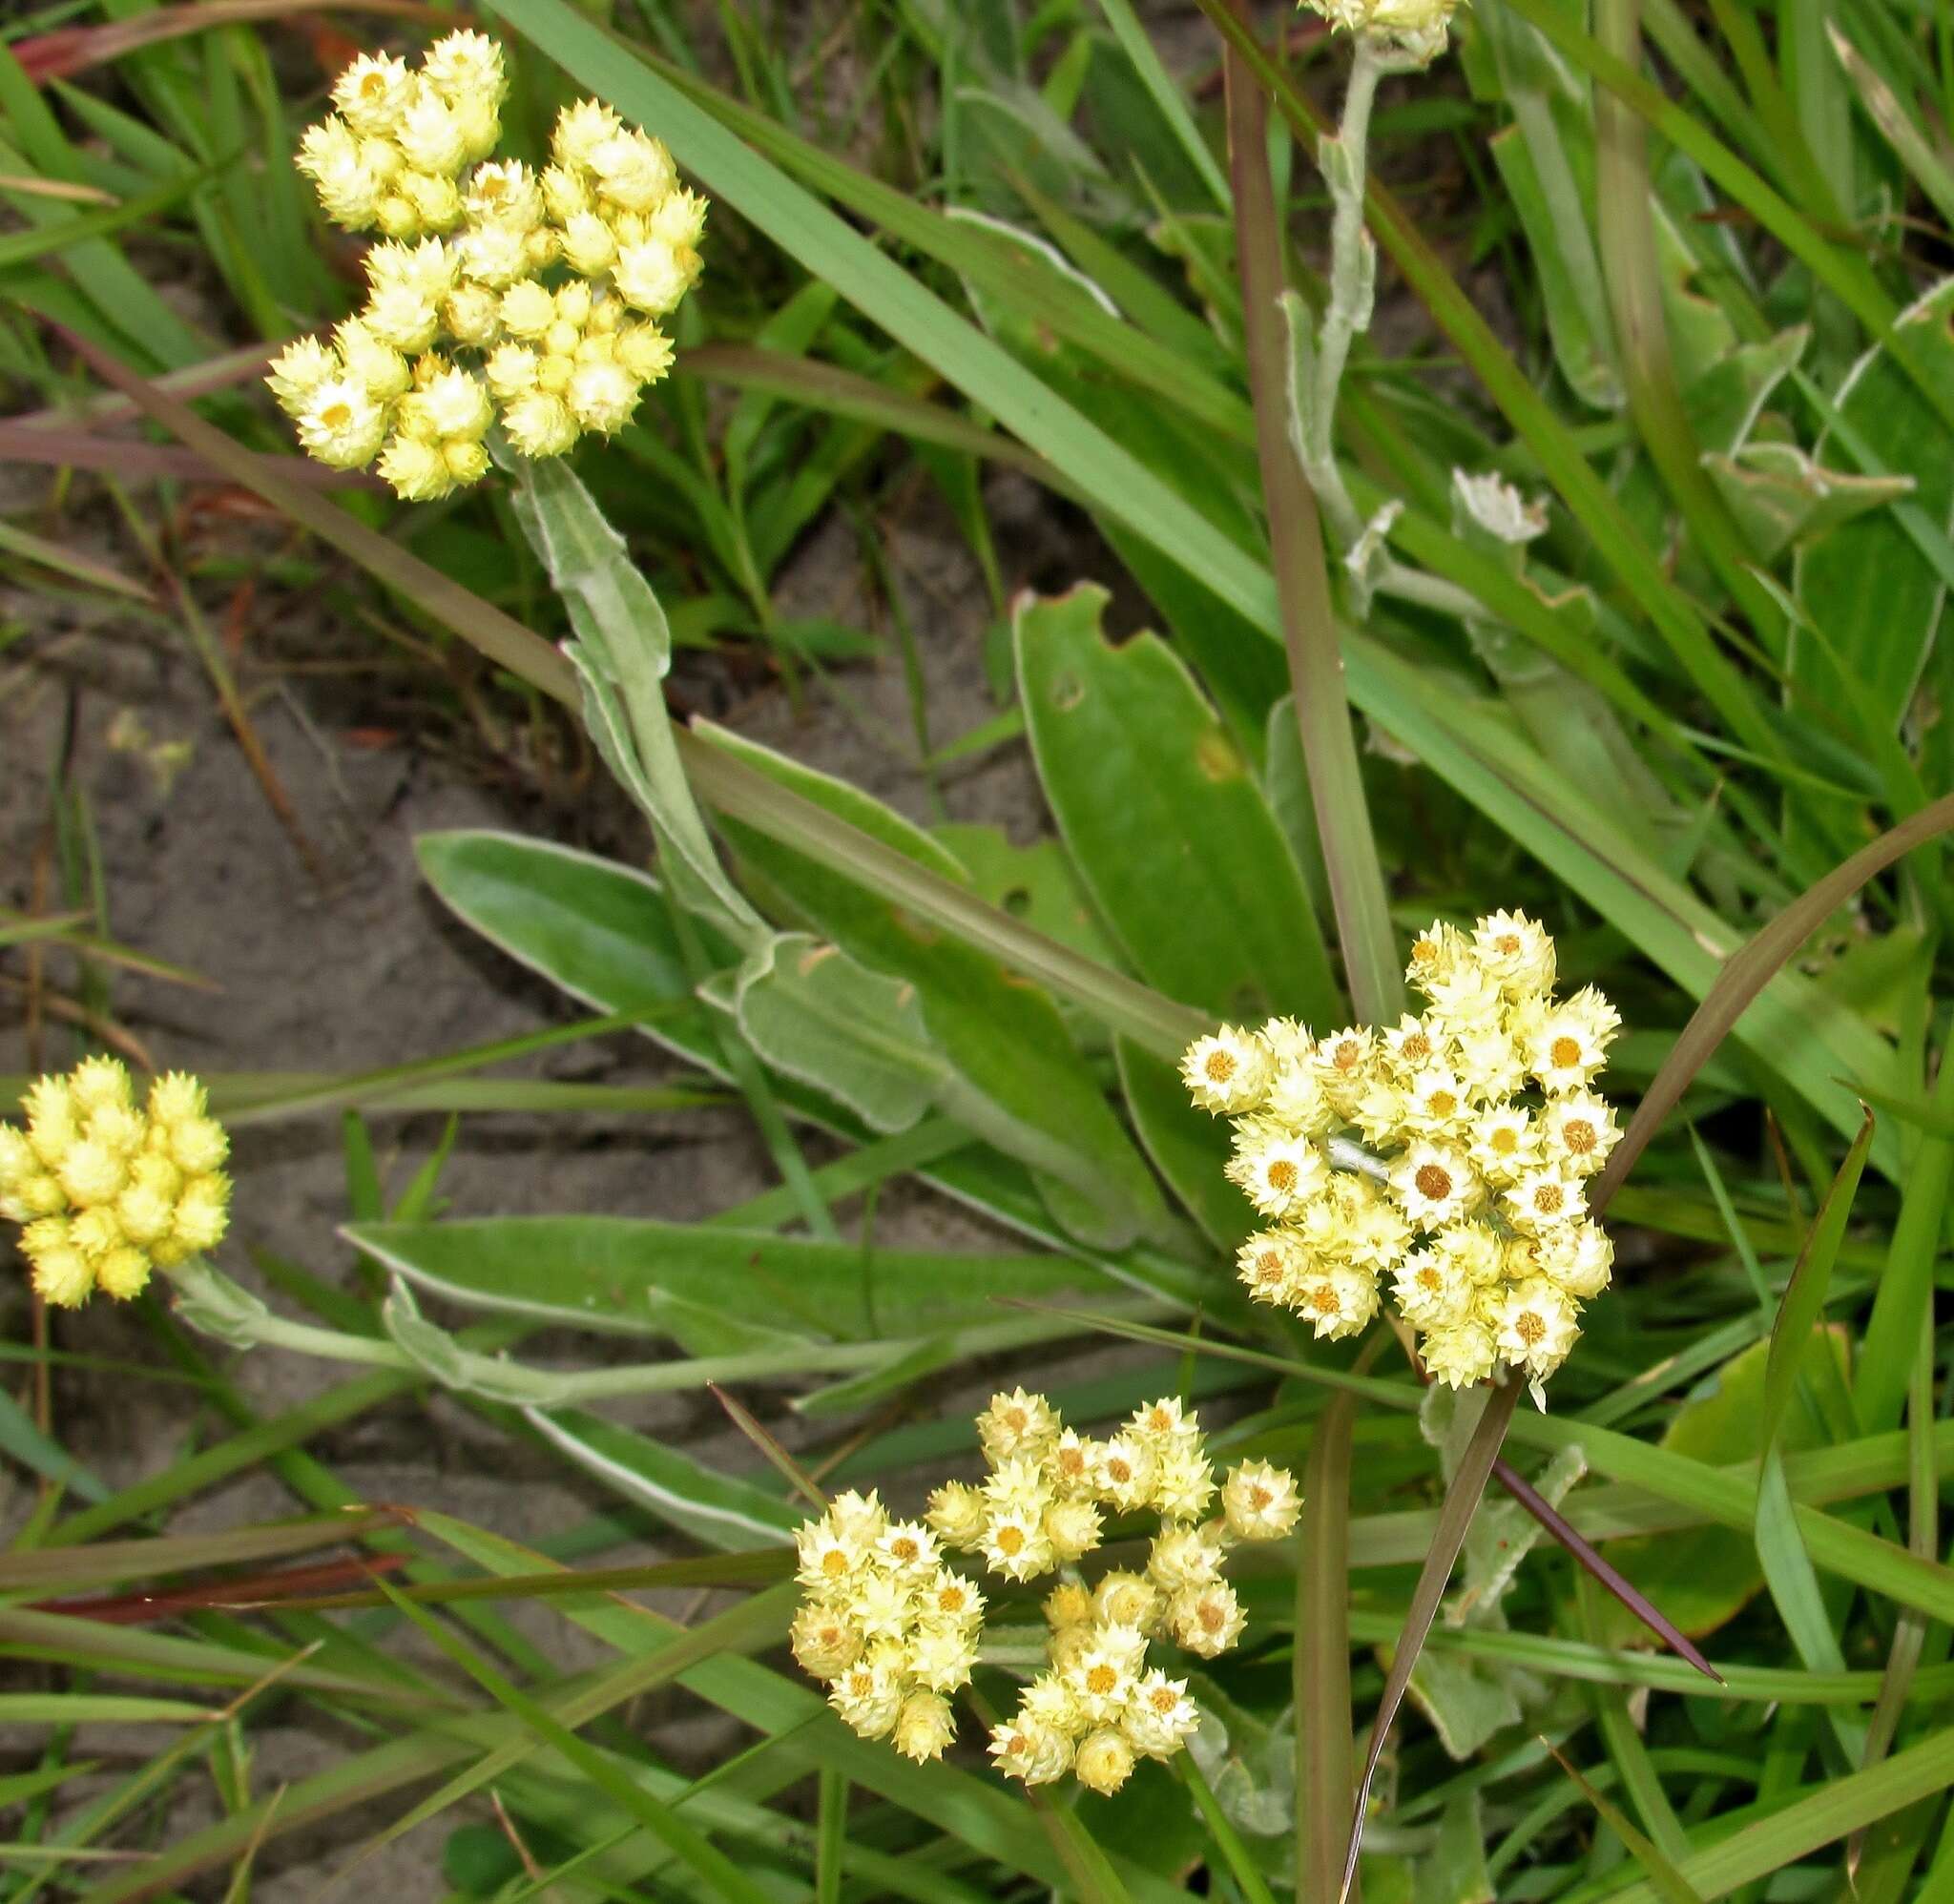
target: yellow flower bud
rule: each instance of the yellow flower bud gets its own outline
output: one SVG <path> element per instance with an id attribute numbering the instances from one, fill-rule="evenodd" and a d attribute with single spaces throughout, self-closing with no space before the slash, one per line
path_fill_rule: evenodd
<path id="1" fill-rule="evenodd" d="M 1073 1771 L 1079 1782 L 1090 1790 L 1110 1796 L 1125 1784 L 1133 1769 L 1134 1756 L 1132 1746 L 1118 1730 L 1103 1728 L 1091 1733 L 1078 1745 L 1073 1761 Z"/>
<path id="2" fill-rule="evenodd" d="M 510 443 L 520 455 L 539 459 L 562 454 L 573 445 L 579 433 L 577 423 L 560 397 L 541 388 L 522 394 L 508 406 L 503 423 Z M 562 360 L 547 360 L 543 367 L 546 372 Z"/>
<path id="3" fill-rule="evenodd" d="M 398 432 L 387 442 L 380 456 L 376 470 L 404 501 L 433 501 L 449 493 L 455 485 L 437 443 Z"/>
<path id="4" fill-rule="evenodd" d="M 503 325 L 511 336 L 526 341 L 540 340 L 555 321 L 555 302 L 546 287 L 532 279 L 513 283 L 502 296 L 500 313 Z"/>

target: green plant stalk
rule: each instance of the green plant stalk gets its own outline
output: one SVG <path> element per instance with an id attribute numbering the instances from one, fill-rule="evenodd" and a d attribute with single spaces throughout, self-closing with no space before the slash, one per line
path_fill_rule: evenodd
<path id="1" fill-rule="evenodd" d="M 1345 553 L 1357 544 L 1363 523 L 1343 481 L 1334 451 L 1334 421 L 1341 384 L 1354 338 L 1370 324 L 1376 251 L 1364 227 L 1364 193 L 1369 125 L 1378 84 L 1386 74 L 1418 69 L 1418 61 L 1392 52 L 1388 42 L 1369 33 L 1358 33 L 1339 127 L 1318 140 L 1318 165 L 1332 202 L 1329 293 L 1308 368 L 1310 388 L 1296 411 L 1298 451 L 1309 485 Z"/>
<path id="2" fill-rule="evenodd" d="M 1315 498 L 1291 447 L 1286 425 L 1287 352 L 1278 300 L 1283 290 L 1282 234 L 1268 164 L 1266 100 L 1232 45 L 1224 62 L 1239 275 L 1243 290 L 1245 341 L 1273 561 L 1296 712 L 1353 1011 L 1362 1023 L 1394 1024 L 1403 1011 L 1403 983 L 1353 731 Z"/>
<path id="3" fill-rule="evenodd" d="M 915 1344 L 811 1341 L 785 1348 L 570 1373 L 539 1370 L 468 1349 L 454 1338 L 410 1316 L 416 1335 L 436 1338 L 423 1358 L 396 1340 L 326 1329 L 280 1316 L 199 1257 L 169 1272 L 182 1321 L 238 1348 L 276 1347 L 320 1358 L 375 1366 L 514 1405 L 556 1409 L 598 1399 L 695 1389 L 712 1381 L 734 1382 L 814 1372 L 844 1373 L 883 1366 Z M 1071 1318 L 1043 1311 L 969 1328 L 961 1333 L 966 1353 L 974 1356 L 1074 1334 Z M 1110 1306 L 1107 1314 L 1114 1318 L 1158 1314 L 1170 1305 L 1140 1298 Z"/>

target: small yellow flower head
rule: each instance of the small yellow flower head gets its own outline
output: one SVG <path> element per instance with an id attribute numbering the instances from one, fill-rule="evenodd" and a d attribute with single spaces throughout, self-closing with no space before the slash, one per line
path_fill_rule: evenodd
<path id="1" fill-rule="evenodd" d="M 1230 1471 L 1221 1492 L 1227 1528 L 1240 1540 L 1262 1541 L 1283 1538 L 1293 1530 L 1302 1506 L 1293 1477 L 1286 1471 L 1265 1462 L 1243 1462 Z"/>
<path id="2" fill-rule="evenodd" d="M 1073 1770 L 1080 1783 L 1092 1791 L 1109 1796 L 1120 1790 L 1131 1775 L 1134 1765 L 1134 1749 L 1122 1731 L 1103 1727 L 1081 1741 L 1074 1753 Z"/>
<path id="3" fill-rule="evenodd" d="M 1580 1305 L 1608 1287 L 1613 1252 L 1588 1211 L 1589 1180 L 1601 1170 L 1621 1137 L 1612 1108 L 1593 1088 L 1621 1019 L 1592 986 L 1556 1001 L 1557 958 L 1550 935 L 1522 912 L 1488 913 L 1468 931 L 1438 921 L 1412 942 L 1407 976 L 1427 1008 L 1382 1029 L 1352 1025 L 1318 1038 L 1292 1020 L 1273 1019 L 1256 1031 L 1225 1026 L 1189 1047 L 1181 1071 L 1195 1104 L 1234 1119 L 1233 1155 L 1224 1169 L 1268 1224 L 1237 1251 L 1237 1271 L 1255 1300 L 1295 1310 L 1327 1341 L 1367 1327 L 1386 1283 L 1434 1377 L 1457 1386 L 1517 1370 L 1538 1388 L 1577 1335 Z"/>
<path id="4" fill-rule="evenodd" d="M 78 1306 L 96 1287 L 116 1299 L 137 1294 L 156 1267 L 171 1267 L 216 1246 L 228 1227 L 229 1184 L 220 1168 L 229 1150 L 226 1134 L 207 1113 L 202 1087 L 178 1073 L 157 1080 L 139 1107 L 126 1068 L 116 1059 L 90 1058 L 65 1078 L 44 1077 L 29 1091 L 27 1128 L 0 1124 L 0 1214 L 23 1225 L 21 1243 L 37 1293 L 54 1306 Z"/>
<path id="5" fill-rule="evenodd" d="M 1199 1727 L 1200 1713 L 1187 1692 L 1187 1681 L 1169 1678 L 1164 1671 L 1156 1668 L 1138 1680 L 1121 1716 L 1121 1731 L 1135 1752 L 1160 1760 L 1172 1759 Z"/>
<path id="6" fill-rule="evenodd" d="M 933 1692 L 912 1693 L 901 1706 L 894 1727 L 893 1743 L 899 1753 L 919 1763 L 939 1759 L 955 1735 L 954 1714 L 946 1699 Z"/>
<path id="7" fill-rule="evenodd" d="M 417 92 L 415 77 L 404 60 L 386 55 L 361 55 L 342 73 L 332 89 L 332 98 L 346 125 L 356 134 L 385 136 L 393 132 Z"/>
<path id="8" fill-rule="evenodd" d="M 1049 1722 L 1021 1715 L 995 1728 L 987 1748 L 999 1771 L 1031 1786 L 1052 1783 L 1072 1768 L 1074 1753 L 1072 1740 L 1066 1730 Z"/>
<path id="9" fill-rule="evenodd" d="M 1182 1059 L 1182 1076 L 1196 1105 L 1212 1112 L 1237 1115 L 1257 1109 L 1263 1097 L 1275 1065 L 1267 1045 L 1258 1034 L 1225 1024 L 1216 1033 L 1196 1040 Z"/>

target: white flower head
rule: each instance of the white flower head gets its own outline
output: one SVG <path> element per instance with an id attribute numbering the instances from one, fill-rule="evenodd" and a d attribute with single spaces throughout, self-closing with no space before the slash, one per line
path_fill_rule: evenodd
<path id="1" fill-rule="evenodd" d="M 1219 1581 L 1183 1588 L 1172 1597 L 1167 1611 L 1167 1626 L 1176 1644 L 1203 1658 L 1216 1658 L 1232 1647 L 1245 1625 L 1245 1614 L 1232 1586 Z"/>
<path id="2" fill-rule="evenodd" d="M 937 1539 L 927 1526 L 917 1521 L 890 1521 L 875 1542 L 872 1551 L 880 1563 L 899 1577 L 919 1581 L 934 1573 L 939 1560 Z"/>
<path id="3" fill-rule="evenodd" d="M 1587 1215 L 1584 1180 L 1548 1165 L 1524 1173 L 1503 1195 L 1505 1211 L 1515 1229 L 1528 1235 L 1542 1235 L 1582 1220 Z"/>
<path id="4" fill-rule="evenodd" d="M 375 403 L 360 383 L 341 375 L 319 383 L 301 401 L 296 414 L 297 432 L 303 446 L 316 460 L 337 468 L 360 468 L 372 460 L 385 442 L 389 421 L 387 408 Z"/>
<path id="5" fill-rule="evenodd" d="M 1283 1538 L 1293 1530 L 1302 1504 L 1293 1477 L 1287 1470 L 1262 1461 L 1239 1463 L 1229 1472 L 1222 1490 L 1222 1504 L 1227 1526 L 1237 1538 L 1254 1542 Z"/>
<path id="6" fill-rule="evenodd" d="M 829 1702 L 843 1722 L 863 1738 L 881 1738 L 893 1729 L 905 1697 L 902 1676 L 883 1664 L 862 1661 L 845 1669 L 830 1684 Z"/>
<path id="7" fill-rule="evenodd" d="M 1064 1685 L 1072 1697 L 1074 1709 L 1085 1723 L 1095 1727 L 1116 1723 L 1134 1684 L 1133 1651 L 1123 1641 L 1122 1629 L 1095 1629 L 1092 1640 L 1063 1674 Z M 1144 1639 L 1138 1641 L 1143 1654 Z"/>
<path id="8" fill-rule="evenodd" d="M 1227 1169 L 1260 1215 L 1274 1220 L 1286 1216 L 1320 1188 L 1328 1170 L 1321 1151 L 1306 1139 L 1286 1134 L 1274 1134 L 1263 1137 L 1232 1160 Z"/>
<path id="9" fill-rule="evenodd" d="M 1412 1143 L 1390 1171 L 1389 1184 L 1403 1212 L 1415 1226 L 1436 1230 L 1470 1214 L 1480 1202 L 1481 1187 L 1466 1153 L 1455 1147 L 1422 1139 Z"/>
<path id="10" fill-rule="evenodd" d="M 1057 1439 L 1062 1423 L 1046 1397 L 1018 1387 L 1008 1393 L 994 1393 L 987 1409 L 975 1418 L 978 1436 L 985 1454 L 993 1463 L 1020 1457 L 1037 1461 Z"/>
<path id="11" fill-rule="evenodd" d="M 929 1497 L 925 1519 L 929 1526 L 947 1545 L 966 1552 L 972 1551 L 981 1543 L 988 1510 L 982 1491 L 967 1483 L 951 1481 L 939 1487 Z"/>
<path id="12" fill-rule="evenodd" d="M 1110 1437 L 1099 1448 L 1095 1480 L 1100 1496 L 1121 1511 L 1129 1511 L 1149 1503 L 1154 1484 L 1155 1459 L 1150 1446 L 1128 1434 Z"/>
<path id="13" fill-rule="evenodd" d="M 1475 1289 L 1456 1259 L 1437 1248 L 1429 1247 L 1408 1252 L 1393 1277 L 1393 1293 L 1400 1312 L 1414 1327 L 1424 1330 L 1448 1325 L 1471 1314 Z"/>
<path id="14" fill-rule="evenodd" d="M 1413 1073 L 1403 1087 L 1403 1121 L 1408 1129 L 1439 1141 L 1456 1141 L 1466 1130 L 1473 1114 L 1466 1085 L 1449 1066 L 1433 1063 Z"/>
<path id="15" fill-rule="evenodd" d="M 423 63 L 423 74 L 428 84 L 449 103 L 480 102 L 491 107 L 498 105 L 508 92 L 508 79 L 502 51 L 498 43 L 478 32 L 465 30 L 449 33 L 429 47 Z"/>
<path id="16" fill-rule="evenodd" d="M 1583 1090 L 1549 1101 L 1542 1119 L 1544 1142 L 1549 1151 L 1566 1171 L 1584 1176 L 1596 1172 L 1603 1167 L 1620 1136 L 1611 1106 L 1597 1094 Z"/>
<path id="17" fill-rule="evenodd" d="M 1154 1505 L 1165 1522 L 1195 1521 L 1204 1512 L 1216 1490 L 1212 1466 L 1195 1444 L 1169 1443 L 1157 1454 L 1152 1497 Z"/>
<path id="18" fill-rule="evenodd" d="M 1428 1331 L 1420 1341 L 1420 1355 L 1431 1378 L 1456 1390 L 1488 1379 L 1498 1359 L 1498 1349 L 1492 1331 L 1476 1319 L 1468 1319 Z"/>
<path id="19" fill-rule="evenodd" d="M 1217 1032 L 1194 1041 L 1181 1060 L 1181 1075 L 1195 1104 L 1211 1112 L 1237 1115 L 1253 1109 L 1261 1102 L 1274 1066 L 1270 1054 L 1258 1033 L 1224 1024 Z"/>
<path id="20" fill-rule="evenodd" d="M 1599 1294 L 1610 1285 L 1614 1247 L 1600 1226 L 1589 1220 L 1563 1227 L 1541 1237 L 1533 1252 L 1539 1273 L 1576 1300 L 1586 1301 Z"/>
<path id="21" fill-rule="evenodd" d="M 1551 1375 L 1566 1357 L 1579 1333 L 1576 1305 L 1562 1289 L 1543 1276 L 1522 1283 L 1509 1292 L 1496 1313 L 1496 1346 L 1512 1368 L 1524 1368 L 1530 1378 L 1540 1380 Z"/>
<path id="22" fill-rule="evenodd" d="M 1092 1616 L 1099 1624 L 1148 1633 L 1154 1632 L 1165 1604 L 1159 1588 L 1146 1575 L 1125 1570 L 1114 1570 L 1103 1576 L 1091 1595 Z"/>
<path id="23" fill-rule="evenodd" d="M 1550 1096 L 1584 1091 L 1606 1064 L 1607 1038 L 1591 1016 L 1574 1011 L 1571 1003 L 1544 1015 L 1530 1028 L 1527 1044 L 1527 1058 L 1530 1073 Z"/>
<path id="24" fill-rule="evenodd" d="M 1346 1112 L 1357 1101 L 1370 1078 L 1376 1050 L 1373 1032 L 1362 1026 L 1349 1026 L 1323 1037 L 1311 1063 L 1327 1101 L 1341 1112 Z"/>
<path id="25" fill-rule="evenodd" d="M 1238 1248 L 1236 1258 L 1238 1275 L 1255 1300 L 1275 1304 L 1291 1304 L 1311 1261 L 1295 1231 L 1281 1230 L 1258 1231 Z"/>
<path id="26" fill-rule="evenodd" d="M 863 1652 L 863 1637 L 836 1605 L 823 1602 L 805 1603 L 798 1609 L 790 1630 L 790 1644 L 797 1662 L 815 1679 L 827 1683 L 853 1665 Z"/>
<path id="27" fill-rule="evenodd" d="M 987 1748 L 999 1771 L 1029 1785 L 1049 1784 L 1063 1776 L 1073 1763 L 1073 1746 L 1069 1732 L 1049 1722 L 1033 1718 L 1022 1713 L 995 1728 Z"/>
<path id="28" fill-rule="evenodd" d="M 1337 1340 L 1355 1335 L 1367 1326 L 1379 1308 L 1378 1287 L 1374 1274 L 1338 1263 L 1319 1263 L 1299 1280 L 1294 1307 L 1312 1327 L 1316 1340 Z"/>
<path id="29" fill-rule="evenodd" d="M 1200 1725 L 1200 1712 L 1187 1693 L 1187 1681 L 1171 1679 L 1157 1667 L 1136 1682 L 1121 1720 L 1121 1728 L 1136 1753 L 1164 1760 L 1178 1752 Z"/>
<path id="30" fill-rule="evenodd" d="M 1220 1579 L 1224 1556 L 1220 1543 L 1206 1527 L 1181 1524 L 1165 1527 L 1156 1535 L 1150 1548 L 1147 1579 L 1170 1595 L 1188 1586 L 1205 1584 Z"/>
<path id="31" fill-rule="evenodd" d="M 417 81 L 404 60 L 384 54 L 362 54 L 339 75 L 332 90 L 333 102 L 350 129 L 362 135 L 385 135 L 393 131 L 415 95 Z"/>
<path id="32" fill-rule="evenodd" d="M 1074 1497 L 1054 1500 L 1045 1511 L 1041 1524 L 1056 1563 L 1063 1565 L 1075 1562 L 1101 1545 L 1102 1522 L 1099 1508 L 1091 1500 Z"/>
<path id="33" fill-rule="evenodd" d="M 1011 1510 L 992 1513 L 987 1521 L 981 1549 L 989 1569 L 1012 1581 L 1023 1581 L 1049 1571 L 1056 1563 L 1050 1540 L 1044 1531 L 1042 1511 Z"/>
<path id="34" fill-rule="evenodd" d="M 1496 981 L 1508 999 L 1546 995 L 1552 989 L 1557 971 L 1553 941 L 1539 923 L 1519 912 L 1503 910 L 1484 917 L 1476 923 L 1472 936 L 1473 952 L 1482 968 Z"/>
<path id="35" fill-rule="evenodd" d="M 1541 1162 L 1541 1139 L 1532 1115 L 1523 1105 L 1498 1104 L 1482 1110 L 1473 1119 L 1467 1151 L 1476 1169 L 1495 1187 L 1506 1188 Z"/>

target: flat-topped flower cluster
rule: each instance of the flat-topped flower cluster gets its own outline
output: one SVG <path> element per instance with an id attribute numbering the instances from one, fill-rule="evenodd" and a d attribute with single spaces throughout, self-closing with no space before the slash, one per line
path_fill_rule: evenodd
<path id="1" fill-rule="evenodd" d="M 1554 943 L 1539 924 L 1515 912 L 1482 918 L 1469 934 L 1437 921 L 1414 942 L 1407 976 L 1428 1007 L 1387 1030 L 1353 1026 L 1318 1038 L 1292 1020 L 1274 1019 L 1256 1031 L 1226 1026 L 1190 1046 L 1181 1070 L 1195 1104 L 1234 1120 L 1234 1154 L 1226 1169 L 1269 1225 L 1241 1246 L 1237 1268 L 1254 1298 L 1299 1312 L 1323 1340 L 1356 1335 L 1376 1315 L 1385 1279 L 1432 1377 L 1456 1387 L 1484 1380 L 1505 1366 L 1538 1383 L 1557 1370 L 1576 1339 L 1581 1307 L 1610 1283 L 1612 1245 L 1587 1211 L 1587 1181 L 1603 1167 L 1619 1135 L 1611 1106 L 1592 1089 L 1621 1020 L 1594 987 L 1556 1001 Z"/>
<path id="2" fill-rule="evenodd" d="M 267 381 L 311 456 L 335 467 L 362 468 L 377 457 L 379 473 L 406 500 L 432 500 L 487 473 L 487 433 L 498 418 L 511 448 L 530 459 L 562 455 L 587 431 L 610 434 L 631 418 L 644 387 L 667 374 L 672 344 L 654 321 L 673 311 L 698 277 L 706 201 L 680 185 L 667 148 L 593 99 L 562 110 L 546 169 L 492 159 L 508 81 L 499 46 L 466 30 L 438 40 L 417 70 L 389 55 L 362 55 L 340 77 L 332 93 L 338 111 L 305 133 L 299 157 L 329 218 L 350 230 L 381 233 L 365 260 L 371 294 L 362 313 L 337 327 L 330 342 L 302 338 L 279 357 Z"/>
<path id="3" fill-rule="evenodd" d="M 27 1128 L 0 1124 L 0 1214 L 24 1226 L 20 1242 L 37 1293 L 52 1306 L 76 1307 L 94 1290 L 124 1300 L 141 1292 L 155 1268 L 170 1268 L 218 1244 L 226 1230 L 230 1189 L 221 1166 L 229 1149 L 225 1131 L 207 1112 L 204 1089 L 195 1079 L 174 1073 L 156 1080 L 139 1108 L 127 1067 L 113 1058 L 85 1059 L 70 1075 L 39 1077 L 26 1097 Z"/>
<path id="4" fill-rule="evenodd" d="M 1047 1669 L 1027 1686 L 1016 1712 L 994 1728 L 988 1748 L 1000 1769 L 1031 1785 L 1052 1782 L 1071 1770 L 1087 1788 L 1109 1794 L 1126 1782 L 1138 1757 L 1172 1758 L 1199 1723 L 1186 1682 L 1149 1663 L 1149 1643 L 1163 1639 L 1205 1659 L 1233 1647 L 1245 1623 L 1240 1604 L 1222 1574 L 1226 1552 L 1237 1541 L 1279 1539 L 1293 1528 L 1301 1505 L 1291 1475 L 1263 1461 L 1239 1464 L 1217 1483 L 1196 1418 L 1171 1397 L 1147 1405 L 1103 1440 L 1071 1431 L 1044 1397 L 1020 1390 L 995 1396 L 977 1424 L 989 1473 L 982 1484 L 948 1483 L 933 1492 L 923 1521 L 891 1521 L 874 1497 L 843 1496 L 799 1535 L 804 1600 L 792 1634 L 797 1659 L 829 1688 L 830 1705 L 863 1737 L 893 1736 L 897 1749 L 917 1759 L 938 1757 L 955 1733 L 946 1695 L 966 1685 L 978 1659 L 983 1595 L 942 1562 L 942 1548 L 981 1556 L 989 1571 L 1013 1583 L 1062 1573 L 1045 1603 Z M 1075 1564 L 1101 1544 L 1108 1514 L 1150 1513 L 1157 1519 L 1145 1571 L 1112 1571 L 1089 1586 Z"/>

